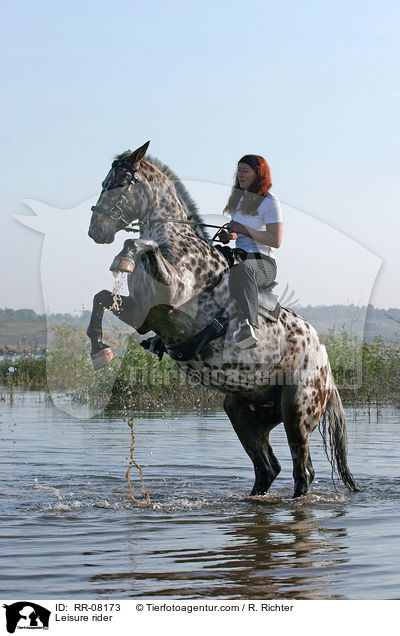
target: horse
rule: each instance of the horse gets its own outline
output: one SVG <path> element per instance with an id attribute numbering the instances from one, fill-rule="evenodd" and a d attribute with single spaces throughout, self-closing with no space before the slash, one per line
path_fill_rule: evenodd
<path id="1" fill-rule="evenodd" d="M 119 297 L 117 304 L 111 291 L 103 290 L 94 296 L 92 313 L 87 333 L 91 341 L 91 356 L 95 369 L 108 365 L 113 351 L 103 342 L 102 321 L 104 311 L 110 309 L 118 318 L 141 334 L 153 331 L 172 349 L 202 330 L 223 307 L 230 317 L 224 337 L 215 338 L 191 358 L 176 362 L 192 383 L 197 382 L 225 393 L 224 408 L 242 445 L 253 463 L 255 479 L 250 496 L 265 495 L 282 468 L 269 441 L 270 431 L 283 422 L 293 462 L 294 498 L 305 496 L 315 475 L 309 448 L 309 437 L 319 424 L 326 453 L 332 468 L 351 492 L 359 489 L 347 463 L 346 423 L 341 399 L 333 377 L 326 349 L 316 330 L 303 318 L 290 309 L 282 307 L 278 319 L 273 321 L 260 318 L 257 347 L 241 351 L 232 340 L 235 322 L 236 301 L 229 296 L 229 268 L 223 254 L 215 248 L 202 227 L 197 207 L 182 183 L 168 166 L 149 156 L 145 159 L 148 142 L 134 151 L 126 151 L 116 156 L 104 181 L 90 221 L 89 236 L 98 244 L 112 243 L 116 233 L 137 222 L 141 238 L 130 240 L 130 255 L 134 260 L 134 268 L 127 278 L 129 295 Z"/>

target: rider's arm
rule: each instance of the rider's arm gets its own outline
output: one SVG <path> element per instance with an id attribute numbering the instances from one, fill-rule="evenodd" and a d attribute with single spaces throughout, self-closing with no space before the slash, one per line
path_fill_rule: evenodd
<path id="1" fill-rule="evenodd" d="M 283 232 L 283 222 L 270 223 L 266 224 L 266 230 L 256 230 L 235 221 L 231 221 L 228 227 L 229 231 L 240 233 L 250 237 L 258 243 L 275 248 L 279 248 L 282 242 Z"/>

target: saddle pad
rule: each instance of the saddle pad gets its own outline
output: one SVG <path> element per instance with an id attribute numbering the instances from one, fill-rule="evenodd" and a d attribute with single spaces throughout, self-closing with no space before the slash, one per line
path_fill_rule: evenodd
<path id="1" fill-rule="evenodd" d="M 278 319 L 280 312 L 280 305 L 278 301 L 278 297 L 270 291 L 259 291 L 258 302 L 259 300 L 259 314 L 265 318 L 269 320 L 275 321 Z"/>

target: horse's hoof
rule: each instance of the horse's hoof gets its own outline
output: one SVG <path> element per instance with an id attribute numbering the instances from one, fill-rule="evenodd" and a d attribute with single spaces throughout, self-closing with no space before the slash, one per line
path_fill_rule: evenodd
<path id="1" fill-rule="evenodd" d="M 301 490 L 295 490 L 293 495 L 292 498 L 295 499 L 302 497 L 308 494 L 308 489 L 303 489 Z"/>
<path id="2" fill-rule="evenodd" d="M 270 485 L 269 485 L 264 488 L 262 487 L 253 487 L 253 488 L 249 496 L 250 497 L 257 497 L 264 496 L 267 494 L 270 487 Z"/>
<path id="3" fill-rule="evenodd" d="M 110 271 L 115 272 L 120 272 L 129 274 L 133 272 L 135 265 L 134 260 L 128 257 L 121 257 L 117 255 L 114 259 L 110 267 Z"/>
<path id="4" fill-rule="evenodd" d="M 95 354 L 91 355 L 93 369 L 96 371 L 108 365 L 112 360 L 114 356 L 112 349 L 108 347 L 101 350 Z"/>

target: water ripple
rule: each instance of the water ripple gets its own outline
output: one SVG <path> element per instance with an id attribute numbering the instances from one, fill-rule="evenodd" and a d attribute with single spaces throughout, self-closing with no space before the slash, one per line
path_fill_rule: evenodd
<path id="1" fill-rule="evenodd" d="M 130 443 L 129 430 L 118 415 L 86 421 L 69 420 L 44 401 L 25 399 L 14 409 L 4 406 L 2 433 L 5 461 L 0 465 L 1 569 L 0 591 L 3 598 L 69 598 L 146 597 L 201 598 L 305 598 L 309 599 L 400 598 L 400 549 L 398 540 L 400 484 L 397 468 L 400 444 L 393 432 L 398 426 L 397 414 L 385 413 L 378 424 L 360 416 L 355 423 L 349 419 L 349 463 L 363 490 L 354 494 L 331 482 L 330 470 L 317 433 L 312 438 L 312 454 L 317 476 L 308 495 L 292 500 L 291 458 L 282 427 L 273 432 L 272 443 L 283 469 L 267 496 L 249 497 L 253 479 L 253 471 L 224 414 L 211 412 L 205 415 L 186 413 L 153 414 L 135 418 L 136 458 L 143 468 L 145 485 L 150 494 L 151 504 L 132 502 L 125 479 Z M 137 474 L 131 474 L 135 497 L 143 499 L 142 484 Z"/>

